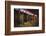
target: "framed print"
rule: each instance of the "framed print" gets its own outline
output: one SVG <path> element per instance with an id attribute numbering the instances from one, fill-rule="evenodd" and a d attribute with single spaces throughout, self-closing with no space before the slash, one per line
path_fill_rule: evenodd
<path id="1" fill-rule="evenodd" d="M 44 22 L 45 18 L 45 11 L 44 7 L 45 9 L 44 3 L 40 3 L 30 2 L 23 2 L 11 1 L 5 1 L 5 17 L 6 15 L 5 19 L 5 23 L 6 21 L 5 26 L 5 34 L 8 35 L 23 34 L 29 34 L 40 33 L 44 33 L 45 31 L 45 20 Z"/>

